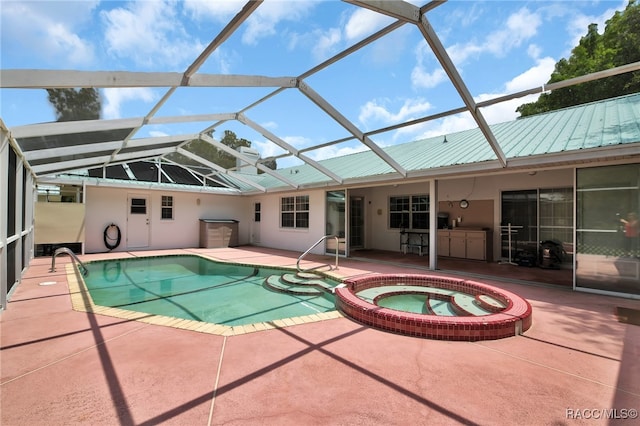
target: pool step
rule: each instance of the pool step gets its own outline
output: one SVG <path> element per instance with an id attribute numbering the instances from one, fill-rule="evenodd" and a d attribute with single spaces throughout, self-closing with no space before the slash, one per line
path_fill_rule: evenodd
<path id="1" fill-rule="evenodd" d="M 449 297 L 428 297 L 425 306 L 429 314 L 433 315 L 450 317 L 457 316 L 458 314 L 450 302 L 451 298 Z"/>
<path id="2" fill-rule="evenodd" d="M 288 276 L 293 275 L 294 280 L 298 279 L 313 280 L 322 280 L 322 275 L 317 274 L 310 272 L 304 272 L 300 271 L 295 273 L 295 275 L 291 274 L 284 274 Z"/>
<path id="3" fill-rule="evenodd" d="M 477 302 L 475 297 L 471 295 L 461 293 L 459 294 L 455 294 L 451 299 L 451 304 L 454 310 L 458 316 L 479 316 L 486 315 L 493 312 L 487 310 Z"/>
<path id="4" fill-rule="evenodd" d="M 500 312 L 506 309 L 507 305 L 506 303 L 486 294 L 481 294 L 476 296 L 476 302 L 483 308 L 488 311 L 495 313 Z"/>
<path id="5" fill-rule="evenodd" d="M 298 284 L 303 285 L 314 285 L 327 286 L 323 281 L 321 276 L 313 274 L 307 273 L 297 272 L 299 273 L 284 273 L 282 276 L 282 280 L 290 284 L 294 285 Z"/>
<path id="6" fill-rule="evenodd" d="M 328 284 L 321 280 L 320 276 L 315 274 L 303 273 L 294 274 L 292 273 L 285 273 L 281 275 L 271 275 L 265 279 L 264 283 L 266 287 L 272 290 L 291 294 L 304 295 L 320 295 L 326 292 L 332 292 L 332 287 Z"/>

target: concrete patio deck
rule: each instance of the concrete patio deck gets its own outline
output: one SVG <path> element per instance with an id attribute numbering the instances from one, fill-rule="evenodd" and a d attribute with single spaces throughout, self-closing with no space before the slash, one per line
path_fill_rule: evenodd
<path id="1" fill-rule="evenodd" d="M 637 411 L 640 407 L 640 326 L 618 322 L 615 312 L 617 306 L 640 309 L 640 301 L 576 292 L 560 286 L 537 285 L 487 279 L 488 283 L 524 296 L 533 306 L 533 325 L 524 335 L 499 340 L 470 343 L 420 339 L 378 331 L 343 317 L 240 335 L 224 336 L 201 333 L 72 310 L 64 265 L 70 261 L 66 256 L 56 259 L 57 272 L 50 274 L 51 258 L 34 259 L 0 317 L 1 332 L 0 373 L 1 425 L 246 425 L 343 425 L 472 424 L 489 425 L 638 424 Z M 298 253 L 249 247 L 216 249 L 169 250 L 160 253 L 201 253 L 218 260 L 266 265 L 295 266 Z M 341 259 L 338 274 L 345 277 L 373 273 L 421 272 L 410 265 Z M 80 256 L 84 260 L 158 254 L 154 251 Z M 312 256 L 309 260 L 326 262 L 327 258 Z"/>

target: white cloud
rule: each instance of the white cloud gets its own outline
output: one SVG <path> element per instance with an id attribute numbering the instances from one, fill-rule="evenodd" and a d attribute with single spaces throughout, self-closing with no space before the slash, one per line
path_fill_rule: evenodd
<path id="1" fill-rule="evenodd" d="M 464 7 L 455 8 L 447 14 L 448 21 L 457 28 L 463 27 L 466 28 L 471 26 L 482 17 L 483 12 L 482 9 L 481 2 L 469 2 L 464 4 Z"/>
<path id="2" fill-rule="evenodd" d="M 535 36 L 542 22 L 541 16 L 537 13 L 532 13 L 526 8 L 522 8 L 508 17 L 505 27 L 497 31 L 490 33 L 484 42 L 482 48 L 483 51 L 487 51 L 497 56 L 503 56 L 515 47 L 519 46 L 525 41 Z"/>
<path id="3" fill-rule="evenodd" d="M 391 23 L 393 19 L 385 15 L 367 9 L 359 8 L 349 17 L 344 29 L 346 39 L 349 40 L 360 39 L 371 34 L 381 28 Z"/>
<path id="4" fill-rule="evenodd" d="M 506 90 L 510 93 L 516 92 L 529 89 L 543 85 L 548 81 L 555 68 L 556 61 L 550 57 L 546 57 L 538 60 L 535 66 L 517 76 L 505 84 Z"/>
<path id="5" fill-rule="evenodd" d="M 301 1 L 265 1 L 246 21 L 246 29 L 242 36 L 242 41 L 247 44 L 251 45 L 255 45 L 259 39 L 272 36 L 276 33 L 276 26 L 282 21 L 299 21 L 313 9 L 313 2 Z"/>
<path id="6" fill-rule="evenodd" d="M 482 45 L 477 44 L 473 43 L 469 43 L 465 44 L 455 44 L 447 48 L 446 49 L 447 53 L 451 59 L 453 63 L 459 66 L 465 63 L 469 57 L 474 56 L 479 56 L 483 51 Z"/>
<path id="7" fill-rule="evenodd" d="M 260 154 L 260 158 L 266 158 L 278 156 L 287 153 L 284 149 L 267 139 L 256 139 L 251 141 L 251 147 L 257 150 Z M 303 136 L 287 136 L 282 138 L 282 139 L 290 145 L 296 147 L 306 146 L 310 145 L 309 139 L 308 139 Z M 278 160 L 278 167 L 283 167 L 283 162 Z"/>
<path id="8" fill-rule="evenodd" d="M 420 123 L 407 127 L 401 128 L 392 133 L 390 140 L 386 143 L 389 145 L 400 143 L 404 143 L 425 138 L 445 135 L 472 128 L 477 127 L 475 122 L 469 113 L 463 113 L 445 117 L 445 118 L 433 121 Z"/>
<path id="9" fill-rule="evenodd" d="M 53 61 L 57 64 L 63 63 L 67 66 L 86 66 L 92 64 L 95 59 L 94 45 L 88 40 L 83 38 L 80 34 L 85 27 L 94 9 L 98 5 L 95 1 L 60 3 L 56 2 L 21 2 L 3 1 L 0 8 L 1 16 L 0 26 L 3 40 L 11 40 L 16 49 L 22 49 L 32 55 Z"/>
<path id="10" fill-rule="evenodd" d="M 342 38 L 341 31 L 337 28 L 330 28 L 325 31 L 318 33 L 318 38 L 312 50 L 314 58 L 319 61 L 321 61 L 329 57 L 337 51 Z"/>
<path id="11" fill-rule="evenodd" d="M 534 59 L 538 59 L 542 52 L 542 51 L 541 47 L 535 44 L 532 44 L 528 46 L 527 51 L 527 55 Z"/>
<path id="12" fill-rule="evenodd" d="M 485 119 L 488 124 L 494 124 L 503 122 L 512 121 L 519 117 L 519 113 L 516 112 L 517 107 L 525 103 L 534 102 L 540 95 L 536 94 L 503 102 L 480 109 Z M 486 94 L 477 97 L 475 101 L 480 102 L 487 99 L 491 99 L 502 95 L 500 94 Z M 478 127 L 477 126 L 473 120 L 474 127 Z"/>
<path id="13" fill-rule="evenodd" d="M 309 155 L 314 160 L 318 161 L 326 159 L 344 156 L 358 152 L 364 151 L 368 149 L 364 144 L 360 144 L 353 146 L 344 146 L 342 147 L 335 145 L 324 147 L 317 150 L 312 151 Z"/>
<path id="14" fill-rule="evenodd" d="M 240 11 L 246 2 L 242 0 L 207 1 L 197 0 L 185 0 L 184 5 L 184 10 L 191 14 L 194 19 L 204 21 L 212 18 L 220 22 L 226 23 L 231 18 Z"/>
<path id="15" fill-rule="evenodd" d="M 115 119 L 121 117 L 121 111 L 122 104 L 129 101 L 140 100 L 149 103 L 157 99 L 156 94 L 150 88 L 110 88 L 102 90 L 103 99 L 107 102 L 103 105 L 103 118 L 108 119 Z"/>
<path id="16" fill-rule="evenodd" d="M 612 7 L 604 11 L 599 15 L 596 16 L 572 13 L 572 18 L 568 23 L 567 31 L 572 37 L 569 41 L 569 45 L 571 49 L 579 44 L 580 38 L 584 36 L 587 33 L 588 27 L 592 22 L 598 25 L 598 31 L 601 35 L 605 29 L 607 19 L 608 21 L 614 15 L 616 11 L 623 11 L 626 7 L 628 3 L 628 0 L 621 0 L 616 7 Z M 571 53 L 569 52 L 567 56 Z"/>
<path id="17" fill-rule="evenodd" d="M 505 56 L 509 52 L 537 34 L 538 30 L 542 23 L 540 14 L 531 12 L 526 8 L 521 8 L 507 18 L 504 26 L 499 29 L 489 33 L 482 42 L 470 42 L 462 44 L 454 44 L 446 48 L 447 53 L 455 65 L 460 69 L 466 64 L 470 57 L 476 57 L 486 53 L 499 57 Z M 429 71 L 428 62 L 436 64 L 435 58 L 427 44 L 422 41 L 416 50 L 416 64 L 412 71 L 411 78 L 413 87 L 420 88 L 432 88 L 447 80 L 444 72 L 438 65 L 433 71 Z M 535 46 L 529 46 L 529 55 L 540 55 Z"/>
<path id="18" fill-rule="evenodd" d="M 432 88 L 447 80 L 447 76 L 445 72 L 442 68 L 437 68 L 430 73 L 420 66 L 415 66 L 411 73 L 411 78 L 412 86 L 418 88 Z"/>
<path id="19" fill-rule="evenodd" d="M 416 64 L 411 72 L 411 83 L 414 88 L 431 88 L 435 87 L 447 79 L 446 73 L 439 66 L 429 73 L 427 70 L 427 63 L 429 59 L 433 64 L 437 63 L 436 59 L 426 42 L 420 42 L 416 48 Z"/>
<path id="20" fill-rule="evenodd" d="M 262 123 L 261 122 L 261 126 L 267 129 L 274 130 L 278 128 L 278 124 L 274 121 L 270 121 Z"/>
<path id="21" fill-rule="evenodd" d="M 264 159 L 265 158 L 276 156 L 285 153 L 285 150 L 269 140 L 265 139 L 260 140 L 251 140 L 251 147 L 256 150 L 260 153 L 260 157 Z"/>
<path id="22" fill-rule="evenodd" d="M 462 65 L 472 56 L 477 56 L 487 52 L 498 57 L 503 57 L 514 48 L 519 46 L 537 34 L 538 30 L 542 23 L 541 16 L 537 13 L 533 13 L 526 8 L 522 8 L 508 17 L 504 25 L 499 29 L 489 33 L 480 43 L 475 42 L 471 42 L 464 44 L 455 44 L 447 48 L 447 51 L 454 63 L 458 66 Z"/>
<path id="23" fill-rule="evenodd" d="M 303 153 L 310 158 L 317 161 L 325 159 L 332 158 L 366 150 L 367 146 L 358 143 L 354 146 L 344 145 L 332 145 Z M 262 158 L 267 158 L 272 156 L 276 156 L 286 153 L 283 149 L 269 140 L 264 139 L 262 140 L 256 140 L 252 141 L 252 147 L 260 152 Z M 313 145 L 314 141 L 305 136 L 285 136 L 281 138 L 290 145 L 298 149 L 308 147 Z M 300 160 L 294 157 L 290 157 L 277 160 L 279 168 L 294 166 L 300 164 Z"/>
<path id="24" fill-rule="evenodd" d="M 409 44 L 407 40 L 415 29 L 410 26 L 405 26 L 398 29 L 378 40 L 370 46 L 370 63 L 374 65 L 389 65 L 394 68 L 404 59 L 402 57 Z"/>
<path id="25" fill-rule="evenodd" d="M 466 112 L 445 117 L 439 120 L 419 124 L 397 130 L 391 139 L 395 142 L 404 142 L 449 134 L 479 127 L 470 113 Z M 547 82 L 556 62 L 551 58 L 547 57 L 538 60 L 536 65 L 505 83 L 505 93 L 492 93 L 482 94 L 473 98 L 477 103 L 520 91 L 537 87 Z M 534 102 L 538 99 L 539 94 L 534 94 L 485 107 L 480 110 L 487 124 L 493 124 L 515 120 L 520 115 L 516 111 L 517 107 L 525 103 Z"/>
<path id="26" fill-rule="evenodd" d="M 286 153 L 286 151 L 278 145 L 267 139 L 263 139 L 261 140 L 252 140 L 252 147 L 260 152 L 262 158 L 266 158 L 279 155 Z M 285 136 L 280 138 L 290 145 L 298 149 L 311 145 L 312 143 L 310 139 L 304 136 Z"/>
<path id="27" fill-rule="evenodd" d="M 312 140 L 309 138 L 305 136 L 286 136 L 282 137 L 282 141 L 283 140 L 290 145 L 298 149 L 312 145 Z"/>
<path id="28" fill-rule="evenodd" d="M 360 110 L 359 121 L 364 124 L 375 122 L 375 123 L 392 124 L 406 121 L 422 115 L 433 107 L 430 103 L 421 98 L 415 99 L 405 99 L 400 108 L 395 112 L 391 112 L 387 107 L 388 100 L 373 100 L 366 103 Z"/>
<path id="29" fill-rule="evenodd" d="M 50 52 L 59 52 L 66 57 L 66 60 L 72 64 L 81 65 L 91 64 L 95 60 L 94 48 L 88 41 L 84 40 L 76 34 L 72 33 L 68 28 L 61 24 L 50 24 L 45 29 L 46 33 L 46 37 L 43 41 L 43 46 Z"/>
<path id="30" fill-rule="evenodd" d="M 369 35 L 394 21 L 385 15 L 362 8 L 358 8 L 348 16 L 343 26 L 323 29 L 314 29 L 311 33 L 315 39 L 312 49 L 314 59 L 321 61 L 338 52 L 342 47 L 343 42 L 352 43 Z M 372 46 L 371 57 L 373 63 L 388 63 L 397 59 L 402 49 L 397 47 L 403 46 L 407 31 L 398 30 L 379 41 Z M 300 41 L 308 39 L 308 35 L 295 34 L 289 47 L 299 45 Z"/>
<path id="31" fill-rule="evenodd" d="M 189 63 L 198 56 L 205 46 L 201 42 L 190 37 L 183 26 L 177 15 L 177 6 L 175 2 L 168 1 L 138 2 L 127 3 L 124 7 L 103 11 L 102 16 L 105 26 L 105 42 L 108 52 L 116 57 L 133 60 L 137 65 L 150 68 L 157 65 L 169 65 L 181 70 Z"/>

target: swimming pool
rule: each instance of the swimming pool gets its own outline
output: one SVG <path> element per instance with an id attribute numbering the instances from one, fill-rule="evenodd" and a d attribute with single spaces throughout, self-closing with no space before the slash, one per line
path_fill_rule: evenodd
<path id="1" fill-rule="evenodd" d="M 87 262 L 86 266 L 89 272 L 84 281 L 93 303 L 99 306 L 193 321 L 230 326 L 239 326 L 257 323 L 272 323 L 276 321 L 326 313 L 335 311 L 335 302 L 331 289 L 340 283 L 325 277 L 320 284 L 317 278 L 295 278 L 294 272 L 290 270 L 218 262 L 195 255 L 173 255 L 175 256 L 143 257 Z M 292 276 L 289 282 L 282 282 L 282 276 Z"/>

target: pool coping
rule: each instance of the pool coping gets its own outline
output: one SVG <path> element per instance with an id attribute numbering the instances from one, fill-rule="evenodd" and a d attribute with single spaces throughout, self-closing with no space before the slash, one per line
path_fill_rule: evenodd
<path id="1" fill-rule="evenodd" d="M 98 305 L 94 303 L 89 291 L 86 286 L 79 269 L 75 263 L 66 264 L 67 281 L 72 307 L 74 311 L 84 312 L 102 315 L 154 325 L 169 327 L 209 334 L 224 336 L 240 335 L 273 329 L 284 328 L 302 324 L 324 321 L 344 317 L 342 313 L 337 310 L 281 319 L 265 322 L 260 322 L 242 325 L 230 326 L 155 314 L 145 313 Z M 236 263 L 227 262 L 196 254 L 189 254 L 219 263 L 236 264 Z M 271 266 L 253 265 L 243 263 L 242 266 L 266 267 L 271 268 Z M 287 268 L 273 267 L 273 269 L 286 270 L 291 271 Z"/>

